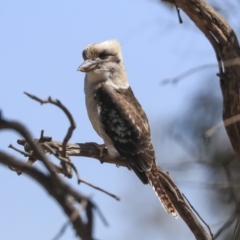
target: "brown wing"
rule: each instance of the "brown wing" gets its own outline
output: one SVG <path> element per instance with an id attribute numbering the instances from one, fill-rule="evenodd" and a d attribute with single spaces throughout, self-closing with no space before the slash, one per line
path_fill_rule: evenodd
<path id="1" fill-rule="evenodd" d="M 153 163 L 155 160 L 155 153 L 151 142 L 149 124 L 145 113 L 135 97 L 130 87 L 127 89 L 119 89 L 117 90 L 110 87 L 103 83 L 98 89 L 95 94 L 95 98 L 97 102 L 100 112 L 99 110 L 100 119 L 105 130 L 105 131 L 111 139 L 114 146 L 129 167 L 131 167 L 142 181 L 143 183 L 147 184 L 148 180 L 145 174 L 146 171 L 150 171 Z"/>

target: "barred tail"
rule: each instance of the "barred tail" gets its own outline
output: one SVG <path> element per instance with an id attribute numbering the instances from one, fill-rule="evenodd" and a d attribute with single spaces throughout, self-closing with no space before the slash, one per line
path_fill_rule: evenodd
<path id="1" fill-rule="evenodd" d="M 149 181 L 149 182 L 157 196 L 161 203 L 163 207 L 167 212 L 172 214 L 174 218 L 178 219 L 178 214 L 170 199 L 160 181 L 159 181 L 157 169 L 156 165 L 154 164 L 151 170 L 151 171 L 145 173 Z"/>

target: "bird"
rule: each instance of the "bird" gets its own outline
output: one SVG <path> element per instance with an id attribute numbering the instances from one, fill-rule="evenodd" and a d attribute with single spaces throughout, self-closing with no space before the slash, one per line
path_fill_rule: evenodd
<path id="1" fill-rule="evenodd" d="M 82 51 L 83 62 L 77 70 L 85 73 L 84 86 L 85 100 L 88 116 L 94 129 L 104 142 L 103 146 L 107 148 L 109 156 L 114 159 L 120 157 L 125 163 L 128 168 L 134 171 L 143 184 L 150 184 L 167 213 L 171 213 L 176 219 L 179 215 L 159 179 L 154 148 L 152 144 L 149 122 L 145 112 L 136 98 L 129 84 L 123 61 L 121 46 L 119 42 L 115 39 L 111 39 L 103 42 L 90 44 Z"/>

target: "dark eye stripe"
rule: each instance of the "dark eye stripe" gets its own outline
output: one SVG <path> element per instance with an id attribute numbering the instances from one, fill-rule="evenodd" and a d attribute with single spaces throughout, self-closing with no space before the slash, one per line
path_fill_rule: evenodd
<path id="1" fill-rule="evenodd" d="M 105 59 L 110 56 L 112 55 L 110 53 L 106 51 L 102 51 L 99 55 L 100 60 L 101 59 Z"/>
<path id="2" fill-rule="evenodd" d="M 98 57 L 101 59 L 106 60 L 104 59 L 109 59 L 107 60 L 115 62 L 120 63 L 120 59 L 118 58 L 117 54 L 113 54 L 108 52 L 105 50 L 101 52 Z"/>

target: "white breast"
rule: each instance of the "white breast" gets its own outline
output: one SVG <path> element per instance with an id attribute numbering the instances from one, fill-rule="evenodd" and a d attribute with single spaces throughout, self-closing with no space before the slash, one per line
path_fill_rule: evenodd
<path id="1" fill-rule="evenodd" d="M 99 106 L 98 106 L 94 97 L 94 93 L 98 86 L 95 84 L 91 83 L 91 82 L 86 80 L 86 77 L 85 80 L 84 90 L 85 94 L 85 100 L 88 116 L 91 122 L 94 129 L 103 140 L 108 149 L 109 155 L 114 158 L 119 156 L 119 154 L 112 144 L 112 142 L 108 135 L 105 132 L 101 123 L 100 118 L 100 112 L 101 110 Z"/>

